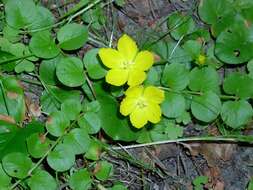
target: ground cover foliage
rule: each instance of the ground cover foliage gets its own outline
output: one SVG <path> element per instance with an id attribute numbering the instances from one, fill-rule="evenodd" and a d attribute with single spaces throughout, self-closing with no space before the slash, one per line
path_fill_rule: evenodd
<path id="1" fill-rule="evenodd" d="M 249 0 L 209 0 L 191 1 L 192 7 L 187 11 L 174 10 L 150 24 L 150 28 L 141 33 L 141 39 L 115 27 L 117 19 L 113 13 L 114 10 L 122 10 L 127 2 L 118 0 L 88 0 L 59 2 L 48 8 L 44 1 L 26 0 L 2 0 L 1 6 L 0 69 L 0 157 L 1 161 L 0 174 L 0 189 L 28 189 L 37 190 L 72 189 L 76 190 L 93 189 L 126 189 L 131 188 L 123 182 L 115 180 L 113 164 L 105 157 L 108 153 L 117 158 L 125 160 L 147 171 L 159 174 L 164 172 L 159 168 L 152 167 L 144 162 L 134 159 L 124 152 L 118 150 L 123 149 L 175 142 L 208 141 L 242 143 L 252 143 L 253 138 L 248 131 L 252 131 L 253 63 L 253 2 Z M 118 50 L 122 54 L 129 49 L 130 55 L 134 48 L 135 40 L 138 47 L 137 52 L 145 52 L 141 64 L 151 61 L 149 66 L 142 70 L 142 75 L 133 75 L 132 82 L 123 81 L 120 71 L 109 78 L 108 74 L 114 66 L 110 67 L 106 58 L 102 56 L 102 49 Z M 161 96 L 152 108 L 144 110 L 144 114 L 131 115 L 133 111 L 123 111 L 122 105 L 133 88 L 153 89 L 152 95 L 141 96 L 151 101 Z M 208 177 L 200 176 L 192 181 L 191 187 L 197 190 L 207 188 Z M 205 133 L 186 135 L 189 126 L 194 126 Z M 39 95 L 34 99 L 27 94 L 38 87 Z M 104 56 L 110 56 L 109 62 L 119 62 L 114 54 L 109 53 Z M 127 38 L 120 51 L 120 39 Z M 247 188 L 252 190 L 253 182 L 249 183 Z M 137 70 L 132 68 L 127 75 Z M 134 101 L 140 97 L 135 94 Z M 142 103 L 145 108 L 147 102 Z M 143 121 L 140 125 L 137 121 Z M 154 110 L 153 114 L 148 114 Z"/>

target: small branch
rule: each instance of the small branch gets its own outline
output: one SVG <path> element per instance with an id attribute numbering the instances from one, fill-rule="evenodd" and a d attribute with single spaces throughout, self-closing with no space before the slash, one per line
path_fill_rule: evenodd
<path id="1" fill-rule="evenodd" d="M 171 143 L 188 142 L 204 141 L 213 142 L 221 141 L 222 142 L 242 143 L 246 143 L 253 144 L 253 136 L 246 136 L 240 135 L 242 136 L 220 136 L 214 137 L 210 136 L 202 137 L 195 137 L 183 138 L 172 140 L 159 141 L 155 142 L 140 144 L 124 146 L 115 147 L 111 147 L 112 150 L 120 150 L 144 147 L 149 146 L 165 144 Z"/>
<path id="2" fill-rule="evenodd" d="M 203 92 L 197 92 L 188 90 L 184 90 L 180 91 L 171 89 L 172 88 L 165 87 L 159 86 L 161 87 L 157 87 L 159 88 L 166 91 L 179 94 L 184 94 L 195 95 L 200 96 L 204 94 Z M 222 99 L 232 99 L 236 100 L 240 97 L 235 96 L 225 95 L 217 95 Z"/>
<path id="3" fill-rule="evenodd" d="M 27 177 L 24 178 L 24 179 L 21 179 L 17 181 L 11 186 L 11 190 L 13 189 L 22 182 L 22 180 L 26 179 L 28 177 L 31 176 L 32 172 L 36 169 L 37 169 L 37 168 L 43 161 L 53 149 L 62 139 L 62 138 L 65 134 L 65 132 L 62 136 L 58 137 L 58 138 L 50 148 L 37 163 L 28 171 Z"/>

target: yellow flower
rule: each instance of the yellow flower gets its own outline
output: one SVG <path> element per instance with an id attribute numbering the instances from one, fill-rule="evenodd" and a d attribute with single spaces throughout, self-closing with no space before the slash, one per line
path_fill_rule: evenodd
<path id="1" fill-rule="evenodd" d="M 106 67 L 110 68 L 106 76 L 106 82 L 116 86 L 120 86 L 126 83 L 130 86 L 134 86 L 139 85 L 146 79 L 146 75 L 145 71 L 146 71 L 151 67 L 154 62 L 154 57 L 152 53 L 148 51 L 142 51 L 138 52 L 138 48 L 135 41 L 125 34 L 118 40 L 117 49 L 107 48 L 101 48 L 99 51 L 99 55 L 103 63 Z"/>
<path id="2" fill-rule="evenodd" d="M 161 90 L 156 87 L 152 86 L 149 86 L 145 88 L 142 86 L 136 86 L 134 87 L 130 87 L 125 93 L 126 97 L 123 100 L 120 105 L 120 113 L 125 116 L 130 115 L 130 120 L 133 126 L 137 128 L 140 128 L 144 126 L 149 121 L 153 123 L 157 123 L 160 121 L 161 115 L 161 109 L 159 105 L 164 99 L 164 91 Z"/>
<path id="3" fill-rule="evenodd" d="M 201 54 L 197 57 L 196 62 L 197 60 L 197 64 L 202 65 L 204 65 L 206 61 L 206 56 Z"/>

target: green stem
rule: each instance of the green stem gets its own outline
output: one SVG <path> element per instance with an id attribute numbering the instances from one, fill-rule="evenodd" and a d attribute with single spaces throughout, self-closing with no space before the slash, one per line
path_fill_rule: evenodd
<path id="1" fill-rule="evenodd" d="M 17 181 L 11 186 L 11 190 L 13 189 L 23 181 L 21 180 L 23 180 L 31 176 L 32 172 L 36 169 L 37 169 L 37 168 L 43 161 L 53 149 L 62 139 L 65 134 L 65 132 L 62 136 L 58 137 L 56 141 L 54 143 L 50 148 L 37 163 L 28 171 L 27 176 L 23 179 L 21 179 Z"/>
<path id="2" fill-rule="evenodd" d="M 0 64 L 1 66 L 1 64 L 5 64 L 11 62 L 20 60 L 28 58 L 33 56 L 35 55 L 29 54 L 31 55 L 27 55 L 19 57 L 12 58 L 5 60 L 1 61 Z"/>
<path id="3" fill-rule="evenodd" d="M 63 17 L 65 18 L 67 17 L 70 16 L 69 19 L 68 18 L 68 23 L 70 23 L 73 19 L 87 11 L 93 7 L 97 4 L 101 2 L 103 0 L 96 0 L 96 1 L 90 4 L 84 8 L 77 12 L 78 13 L 72 12 L 66 13 L 68 14 Z M 74 15 L 72 15 L 73 13 L 75 13 L 75 14 Z M 82 7 L 86 5 L 86 4 L 82 6 Z M 73 16 L 71 16 L 69 15 L 71 15 Z M 61 18 L 60 19 L 61 21 Z"/>
<path id="4" fill-rule="evenodd" d="M 61 20 L 68 17 L 73 14 L 75 13 L 82 8 L 88 4 L 88 2 L 86 1 L 81 0 L 81 1 L 72 8 L 66 13 L 58 19 Z"/>
<path id="5" fill-rule="evenodd" d="M 76 120 L 72 122 L 61 136 L 60 135 L 48 150 L 40 159 L 28 172 L 26 177 L 17 181 L 11 186 L 11 190 L 18 186 L 22 181 L 30 177 L 33 171 L 37 169 L 40 165 L 46 158 L 51 151 L 59 144 L 57 143 L 60 143 L 63 138 L 75 124 L 76 122 Z"/>
<path id="6" fill-rule="evenodd" d="M 158 87 L 159 88 L 166 91 L 174 93 L 182 94 L 195 95 L 200 96 L 204 94 L 203 92 L 198 92 L 187 90 L 178 91 L 180 90 L 174 90 L 170 88 L 166 87 L 160 87 L 162 86 Z M 220 95 L 218 96 L 222 99 L 232 99 L 236 100 L 239 98 L 235 96 L 225 95 Z"/>
<path id="7" fill-rule="evenodd" d="M 88 85 L 91 91 L 92 95 L 95 101 L 96 99 L 96 93 L 93 87 L 92 83 L 86 73 L 83 74 L 85 74 L 85 78 Z"/>
<path id="8" fill-rule="evenodd" d="M 202 141 L 213 142 L 223 142 L 242 143 L 246 143 L 253 144 L 253 136 L 237 135 L 229 135 L 227 136 L 212 136 L 196 137 L 192 137 L 182 138 L 171 140 L 160 141 L 148 143 L 132 145 L 115 147 L 111 147 L 112 150 L 120 150 L 136 148 L 144 147 L 149 146 L 165 144 L 171 143 L 190 142 Z"/>

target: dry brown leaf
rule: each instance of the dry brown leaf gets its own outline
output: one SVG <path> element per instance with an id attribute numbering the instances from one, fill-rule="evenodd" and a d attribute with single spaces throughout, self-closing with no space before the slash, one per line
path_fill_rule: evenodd
<path id="1" fill-rule="evenodd" d="M 155 62 L 157 62 L 161 61 L 161 60 L 160 56 L 154 53 L 153 52 Z"/>
<path id="2" fill-rule="evenodd" d="M 198 155 L 199 154 L 203 155 L 206 160 L 207 160 L 208 164 L 211 167 L 213 167 L 218 164 L 217 163 L 218 160 L 222 160 L 225 161 L 230 160 L 230 159 L 234 152 L 237 146 L 236 144 L 228 144 L 210 143 L 194 143 L 190 144 L 187 144 L 187 148 L 189 149 L 191 155 L 194 156 Z"/>
<path id="3" fill-rule="evenodd" d="M 30 113 L 31 113 L 32 116 L 37 117 L 41 116 L 41 107 L 38 105 L 33 103 L 31 104 L 30 104 L 28 108 Z"/>
<path id="4" fill-rule="evenodd" d="M 224 190 L 225 186 L 224 182 L 218 180 L 216 184 L 213 188 L 213 190 Z"/>
<path id="5" fill-rule="evenodd" d="M 0 120 L 5 121 L 9 123 L 15 124 L 16 123 L 13 117 L 5 115 L 0 114 Z"/>
<path id="6" fill-rule="evenodd" d="M 13 92 L 7 92 L 7 97 L 11 99 L 17 99 L 18 95 L 17 93 Z"/>

